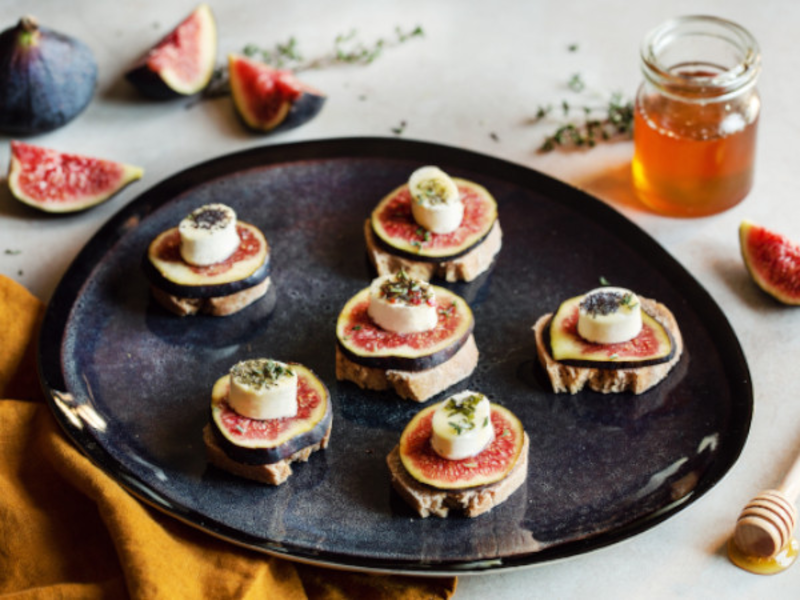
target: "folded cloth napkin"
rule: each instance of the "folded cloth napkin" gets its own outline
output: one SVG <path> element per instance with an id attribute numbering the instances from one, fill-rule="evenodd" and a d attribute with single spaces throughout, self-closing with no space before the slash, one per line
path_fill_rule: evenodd
<path id="1" fill-rule="evenodd" d="M 245 549 L 215 538 L 139 502 L 95 466 L 67 440 L 45 403 L 36 377 L 35 348 L 38 328 L 44 311 L 41 302 L 13 280 L 0 276 L 0 594 L 21 598 L 143 598 L 150 599 L 221 598 L 343 599 L 348 598 L 450 598 L 455 592 L 457 579 L 361 574 L 300 564 Z"/>

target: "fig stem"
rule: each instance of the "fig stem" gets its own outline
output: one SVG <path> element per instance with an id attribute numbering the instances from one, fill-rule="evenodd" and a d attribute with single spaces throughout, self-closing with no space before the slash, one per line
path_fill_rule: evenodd
<path id="1" fill-rule="evenodd" d="M 20 33 L 18 39 L 19 43 L 24 46 L 29 47 L 36 45 L 39 35 L 39 28 L 37 19 L 32 16 L 23 16 L 20 20 L 18 26 Z"/>
<path id="2" fill-rule="evenodd" d="M 32 16 L 28 15 L 24 16 L 20 19 L 19 26 L 24 32 L 28 33 L 32 33 L 38 30 L 38 22 L 36 18 Z"/>

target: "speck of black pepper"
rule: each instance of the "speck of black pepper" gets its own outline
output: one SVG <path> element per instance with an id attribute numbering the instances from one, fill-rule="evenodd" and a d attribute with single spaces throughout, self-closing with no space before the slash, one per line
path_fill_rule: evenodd
<path id="1" fill-rule="evenodd" d="M 624 301 L 624 295 L 618 292 L 605 291 L 592 294 L 583 299 L 580 303 L 580 307 L 587 313 L 593 316 L 602 315 L 608 315 L 617 311 Z"/>

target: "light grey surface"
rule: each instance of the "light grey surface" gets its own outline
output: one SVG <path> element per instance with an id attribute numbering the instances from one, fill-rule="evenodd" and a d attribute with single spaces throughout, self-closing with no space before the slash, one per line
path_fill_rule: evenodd
<path id="1" fill-rule="evenodd" d="M 0 272 L 19 281 L 47 301 L 72 258 L 92 235 L 119 208 L 172 173 L 211 157 L 257 145 L 346 136 L 393 136 L 392 129 L 406 120 L 403 137 L 441 143 L 478 151 L 541 170 L 580 187 L 608 202 L 651 234 L 698 278 L 728 315 L 750 363 L 755 394 L 755 413 L 750 438 L 738 463 L 714 490 L 672 519 L 626 543 L 558 564 L 512 572 L 460 579 L 457 598 L 548 596 L 562 598 L 709 598 L 793 597 L 800 588 L 800 567 L 770 578 L 752 576 L 731 565 L 723 549 L 739 510 L 755 493 L 777 484 L 800 446 L 796 369 L 800 346 L 800 310 L 778 306 L 752 285 L 739 257 L 737 227 L 747 217 L 800 239 L 800 206 L 794 181 L 797 176 L 795 141 L 800 123 L 794 104 L 800 86 L 795 79 L 795 28 L 800 19 L 800 4 L 783 1 L 632 2 L 579 0 L 572 2 L 391 2 L 341 1 L 212 2 L 219 30 L 220 58 L 252 41 L 267 46 L 296 37 L 304 54 L 312 58 L 329 50 L 336 35 L 356 28 L 365 41 L 393 34 L 394 27 L 424 26 L 425 37 L 389 50 L 369 67 L 343 66 L 303 74 L 304 79 L 330 96 L 318 118 L 301 128 L 272 136 L 251 135 L 242 129 L 227 98 L 204 102 L 187 109 L 185 101 L 161 103 L 140 99 L 121 77 L 129 64 L 194 8 L 194 2 L 141 0 L 134 3 L 60 2 L 53 0 L 5 0 L 0 17 L 5 28 L 23 14 L 36 14 L 43 24 L 81 38 L 94 50 L 101 69 L 96 97 L 84 114 L 62 129 L 29 140 L 61 150 L 116 159 L 145 167 L 145 177 L 109 202 L 81 215 L 51 218 L 16 204 L 4 186 L 0 190 Z M 616 90 L 631 98 L 640 78 L 636 56 L 643 33 L 669 16 L 704 12 L 730 18 L 748 27 L 762 45 L 764 70 L 760 85 L 763 102 L 755 186 L 745 202 L 720 216 L 694 220 L 663 218 L 642 210 L 631 192 L 629 170 L 632 145 L 626 142 L 582 152 L 539 154 L 535 151 L 554 123 L 530 124 L 538 105 L 577 99 L 565 84 L 577 72 L 601 98 Z M 8 162 L 8 138 L 0 138 L 0 164 Z"/>

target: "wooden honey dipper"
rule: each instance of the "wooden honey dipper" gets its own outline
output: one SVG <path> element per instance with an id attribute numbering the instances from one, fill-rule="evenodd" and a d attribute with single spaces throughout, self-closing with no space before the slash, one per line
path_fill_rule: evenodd
<path id="1" fill-rule="evenodd" d="M 783 481 L 778 488 L 764 491 L 752 499 L 743 509 L 737 521 L 734 534 L 734 542 L 742 553 L 755 557 L 768 558 L 776 556 L 792 539 L 797 520 L 797 511 L 795 505 L 800 489 L 800 455 L 798 455 Z"/>

